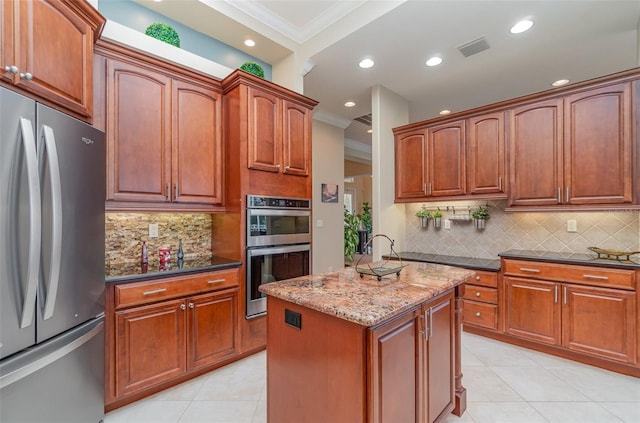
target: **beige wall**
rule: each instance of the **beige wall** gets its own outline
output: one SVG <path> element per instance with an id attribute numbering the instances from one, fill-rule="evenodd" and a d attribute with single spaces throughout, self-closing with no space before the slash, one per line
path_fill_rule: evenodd
<path id="1" fill-rule="evenodd" d="M 313 213 L 313 225 L 312 272 L 316 273 L 334 270 L 344 267 L 343 249 L 344 245 L 343 207 L 344 179 L 344 129 L 313 119 L 313 141 L 312 145 L 313 169 L 312 173 L 313 187 L 313 197 L 312 201 Z M 339 203 L 321 203 L 321 183 L 339 184 Z M 322 221 L 322 226 L 318 226 L 318 221 Z"/>

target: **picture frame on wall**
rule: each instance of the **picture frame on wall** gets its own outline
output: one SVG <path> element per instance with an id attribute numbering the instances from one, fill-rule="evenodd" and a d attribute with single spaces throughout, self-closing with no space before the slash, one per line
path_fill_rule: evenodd
<path id="1" fill-rule="evenodd" d="M 339 189 L 337 184 L 332 184 L 322 183 L 322 188 L 321 192 L 322 198 L 322 202 L 329 203 L 338 203 L 338 189 Z"/>

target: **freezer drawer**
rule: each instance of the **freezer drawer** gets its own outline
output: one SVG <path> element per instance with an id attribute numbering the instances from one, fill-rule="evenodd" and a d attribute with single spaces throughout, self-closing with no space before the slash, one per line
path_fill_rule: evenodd
<path id="1" fill-rule="evenodd" d="M 0 421 L 15 423 L 98 423 L 104 418 L 104 317 L 99 317 L 48 341 L 5 360 L 0 365 Z"/>

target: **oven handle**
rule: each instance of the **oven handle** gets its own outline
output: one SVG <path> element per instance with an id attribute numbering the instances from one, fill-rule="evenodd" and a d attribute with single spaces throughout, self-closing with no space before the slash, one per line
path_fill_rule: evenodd
<path id="1" fill-rule="evenodd" d="M 297 245 L 291 245 L 283 246 L 250 248 L 247 249 L 247 256 L 252 257 L 261 256 L 275 254 L 281 254 L 295 252 L 306 251 L 310 251 L 310 244 L 301 244 Z"/>
<path id="2" fill-rule="evenodd" d="M 248 209 L 248 215 L 251 216 L 310 216 L 310 210 L 301 210 L 279 209 Z"/>

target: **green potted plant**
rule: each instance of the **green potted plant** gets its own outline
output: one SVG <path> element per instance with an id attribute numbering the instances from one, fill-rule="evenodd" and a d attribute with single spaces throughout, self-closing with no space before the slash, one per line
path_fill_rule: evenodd
<path id="1" fill-rule="evenodd" d="M 366 238 L 365 242 L 372 238 L 372 223 L 371 208 L 368 202 L 363 202 L 362 207 L 364 212 L 359 216 L 364 230 L 366 231 Z M 363 253 L 371 253 L 368 251 L 363 251 Z M 368 249 L 371 249 L 370 245 Z"/>
<path id="2" fill-rule="evenodd" d="M 486 207 L 480 206 L 472 211 L 471 215 L 475 222 L 476 229 L 481 230 L 485 228 L 486 220 L 489 219 L 490 215 Z"/>
<path id="3" fill-rule="evenodd" d="M 423 228 L 427 228 L 428 226 L 429 219 L 431 219 L 432 215 L 432 213 L 423 206 L 421 209 L 416 212 L 416 217 L 420 218 L 421 222 L 421 227 Z"/>
<path id="4" fill-rule="evenodd" d="M 261 78 L 264 78 L 264 71 L 262 67 L 257 63 L 253 62 L 246 62 L 240 66 L 240 69 L 252 74 Z"/>
<path id="5" fill-rule="evenodd" d="M 353 263 L 353 257 L 357 249 L 359 240 L 358 231 L 360 219 L 357 215 L 350 213 L 345 207 L 344 212 L 344 252 L 345 262 L 349 265 Z"/>
<path id="6" fill-rule="evenodd" d="M 145 34 L 154 38 L 172 45 L 179 48 L 180 46 L 180 39 L 178 34 L 170 25 L 163 23 L 159 23 L 157 22 L 152 24 L 145 30 Z"/>
<path id="7" fill-rule="evenodd" d="M 443 214 L 441 210 L 438 209 L 433 212 L 434 226 L 437 230 L 438 229 L 441 227 L 441 223 Z"/>

